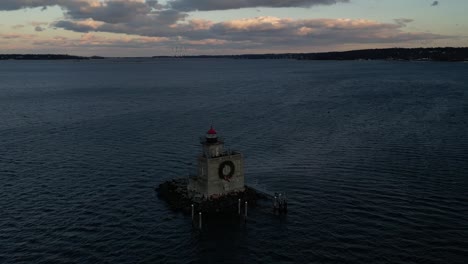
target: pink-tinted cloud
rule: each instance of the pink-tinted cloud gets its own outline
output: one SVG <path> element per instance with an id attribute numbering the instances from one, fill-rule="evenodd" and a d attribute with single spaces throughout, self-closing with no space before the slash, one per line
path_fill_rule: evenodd
<path id="1" fill-rule="evenodd" d="M 4 34 L 0 34 L 0 39 L 18 40 L 31 40 L 35 38 L 37 36 L 30 34 L 21 34 L 11 33 L 8 33 Z"/>
<path id="2" fill-rule="evenodd" d="M 362 19 L 296 19 L 265 16 L 216 22 L 200 19 L 190 19 L 186 11 L 197 10 L 219 10 L 250 7 L 307 7 L 317 5 L 328 5 L 351 2 L 347 0 L 172 0 L 165 6 L 154 0 L 0 0 L 0 10 L 11 10 L 49 6 L 61 6 L 66 17 L 47 26 L 74 32 L 84 33 L 80 39 L 67 38 L 35 39 L 30 35 L 29 40 L 34 39 L 33 45 L 68 47 L 113 47 L 149 48 L 178 45 L 184 45 L 189 49 L 197 49 L 233 51 L 237 50 L 241 53 L 248 51 L 274 50 L 279 51 L 313 50 L 317 47 L 354 46 L 371 42 L 374 46 L 385 45 L 398 45 L 418 41 L 428 42 L 440 39 L 449 39 L 453 37 L 421 32 L 406 32 L 406 26 L 412 19 L 400 18 L 388 23 Z M 18 39 L 28 37 L 12 34 L 0 34 L 1 39 Z M 29 23 L 38 31 L 46 30 L 47 25 L 39 22 Z M 118 37 L 104 37 L 97 32 L 117 33 Z"/>
<path id="3" fill-rule="evenodd" d="M 107 48 L 130 47 L 141 47 L 139 48 L 148 47 L 154 45 L 161 45 L 166 42 L 171 41 L 167 38 L 161 37 L 126 36 L 106 37 L 91 33 L 87 33 L 80 36 L 80 38 L 66 38 L 68 37 L 57 36 L 51 39 L 41 40 L 37 40 L 32 43 L 39 46 L 52 46 L 65 48 L 78 47 L 97 47 L 102 48 L 107 47 Z"/>
<path id="4" fill-rule="evenodd" d="M 207 20 L 189 20 L 183 23 L 175 23 L 167 26 L 155 27 L 148 25 L 144 22 L 127 24 L 123 23 L 115 24 L 100 22 L 99 23 L 82 21 L 58 21 L 55 26 L 80 32 L 106 32 L 131 34 L 149 37 L 162 37 L 169 39 L 168 43 L 181 43 L 188 46 L 204 45 L 218 48 L 221 44 L 227 48 L 252 49 L 263 47 L 268 47 L 272 49 L 304 49 L 308 47 L 342 45 L 350 45 L 370 43 L 399 45 L 408 42 L 437 40 L 452 37 L 420 32 L 407 32 L 403 30 L 411 20 L 407 19 L 400 19 L 392 23 L 381 23 L 373 20 L 357 19 L 296 19 L 272 17 L 267 16 L 227 21 L 215 23 Z"/>

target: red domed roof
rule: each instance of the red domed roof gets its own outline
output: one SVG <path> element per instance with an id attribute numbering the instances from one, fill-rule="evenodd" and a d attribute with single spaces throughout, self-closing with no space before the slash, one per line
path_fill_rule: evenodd
<path id="1" fill-rule="evenodd" d="M 207 132 L 207 134 L 212 135 L 216 135 L 217 133 L 215 129 L 211 126 L 210 130 Z"/>

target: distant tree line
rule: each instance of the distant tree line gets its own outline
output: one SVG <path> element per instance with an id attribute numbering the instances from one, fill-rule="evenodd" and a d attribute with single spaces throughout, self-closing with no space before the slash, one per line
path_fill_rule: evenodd
<path id="1" fill-rule="evenodd" d="M 415 48 L 411 49 L 399 48 L 391 48 L 389 49 L 378 49 L 358 50 L 343 52 L 314 53 L 308 54 L 304 54 L 303 56 L 299 56 L 298 59 L 323 60 L 398 60 L 420 60 L 443 61 L 468 61 L 468 48 Z"/>
<path id="2" fill-rule="evenodd" d="M 70 55 L 52 54 L 0 54 L 0 60 L 81 60 L 98 59 L 102 59 L 103 57 L 94 56 L 92 57 L 87 57 Z"/>
<path id="3" fill-rule="evenodd" d="M 223 58 L 246 59 L 286 59 L 309 60 L 406 60 L 449 61 L 468 61 L 468 48 L 453 48 L 448 47 L 444 48 L 399 48 L 377 49 L 355 50 L 351 51 L 339 52 L 311 53 L 294 53 L 272 54 L 255 54 L 233 55 L 212 55 L 190 56 L 185 56 L 182 58 Z M 171 56 L 156 56 L 152 58 L 168 58 Z"/>
<path id="4" fill-rule="evenodd" d="M 255 54 L 233 55 L 208 55 L 173 57 L 175 56 L 155 56 L 152 58 L 221 58 L 244 59 L 285 59 L 308 60 L 409 60 L 432 61 L 468 61 L 468 48 L 458 48 L 444 47 L 442 48 L 399 48 L 377 49 L 355 50 L 351 51 L 339 52 L 311 53 L 293 53 L 271 54 Z M 103 59 L 104 57 L 97 56 L 87 57 L 70 55 L 50 54 L 0 54 L 0 60 L 78 60 Z"/>

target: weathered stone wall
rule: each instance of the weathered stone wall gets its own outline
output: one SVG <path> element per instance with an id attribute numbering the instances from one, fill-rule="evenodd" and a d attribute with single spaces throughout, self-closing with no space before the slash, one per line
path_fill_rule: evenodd
<path id="1" fill-rule="evenodd" d="M 228 193 L 235 192 L 244 191 L 244 166 L 242 154 L 236 154 L 234 155 L 229 155 L 213 158 L 206 159 L 205 157 L 199 157 L 198 162 L 198 176 L 189 180 L 188 191 L 193 191 L 200 194 L 206 198 L 213 195 L 224 195 Z M 231 178 L 227 179 L 220 177 L 219 172 L 220 165 L 225 161 L 232 161 L 235 167 L 233 176 Z"/>
<path id="2" fill-rule="evenodd" d="M 229 193 L 229 192 L 242 191 L 244 190 L 244 169 L 243 158 L 241 154 L 232 155 L 219 157 L 210 159 L 207 160 L 207 178 L 208 182 L 207 187 L 207 192 L 206 192 L 208 196 L 215 195 L 223 195 Z M 228 160 L 233 161 L 235 168 L 234 175 L 230 179 L 226 180 L 220 177 L 218 173 L 219 167 L 221 163 Z"/>

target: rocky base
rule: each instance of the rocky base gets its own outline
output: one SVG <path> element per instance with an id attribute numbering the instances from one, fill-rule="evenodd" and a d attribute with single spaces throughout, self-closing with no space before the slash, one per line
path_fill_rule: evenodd
<path id="1" fill-rule="evenodd" d="M 244 209 L 244 204 L 247 200 L 249 206 L 251 205 L 255 205 L 259 199 L 266 198 L 265 196 L 246 186 L 244 192 L 238 192 L 223 196 L 209 199 L 193 198 L 190 197 L 187 189 L 187 179 L 175 179 L 163 183 L 154 189 L 158 193 L 158 197 L 166 201 L 172 209 L 185 212 L 186 213 L 190 213 L 192 203 L 196 207 L 196 211 L 199 211 L 207 213 L 238 213 L 238 200 L 241 199 L 241 205 Z"/>

